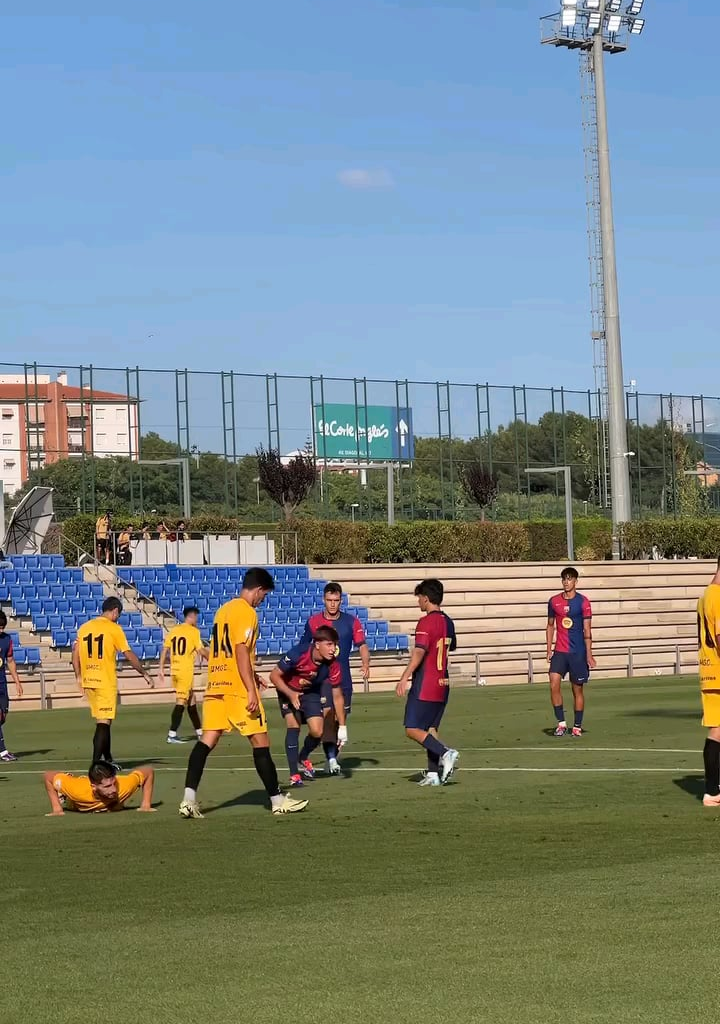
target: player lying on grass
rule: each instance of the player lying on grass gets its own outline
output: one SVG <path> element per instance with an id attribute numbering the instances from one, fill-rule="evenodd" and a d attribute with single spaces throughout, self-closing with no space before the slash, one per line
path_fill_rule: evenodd
<path id="1" fill-rule="evenodd" d="M 142 800 L 137 810 L 143 812 L 153 812 L 152 801 L 154 782 L 154 771 L 152 767 L 143 766 L 123 775 L 117 773 L 114 766 L 104 761 L 92 763 L 87 776 L 81 777 L 69 773 L 51 770 L 44 773 L 44 784 L 52 810 L 47 816 L 62 816 L 66 810 L 84 813 L 116 812 L 124 809 L 126 803 L 138 790 L 142 790 Z"/>
<path id="2" fill-rule="evenodd" d="M 584 711 L 584 685 L 589 681 L 590 669 L 597 667 L 592 651 L 591 606 L 587 597 L 577 592 L 578 571 L 572 567 L 567 567 L 561 572 L 562 593 L 553 596 L 548 603 L 548 616 L 546 630 L 547 654 L 551 699 L 557 723 L 554 735 L 559 737 L 567 734 L 568 730 L 564 712 L 561 688 L 561 683 L 567 674 L 571 682 L 574 704 L 574 724 L 571 735 L 577 738 L 581 737 Z"/>
<path id="3" fill-rule="evenodd" d="M 341 668 L 336 658 L 339 635 L 332 626 L 323 625 L 316 628 L 311 643 L 296 645 L 283 656 L 271 673 L 270 682 L 277 690 L 280 709 L 286 725 L 286 748 L 291 786 L 299 786 L 303 784 L 298 762 L 299 757 L 303 776 L 311 779 L 315 776 L 309 754 L 322 742 L 325 721 L 324 712 L 329 703 L 333 708 L 338 724 L 338 736 L 340 744 L 348 742 Z M 298 750 L 300 729 L 303 722 L 308 726 L 308 734 L 300 754 Z M 338 765 L 333 774 L 341 774 Z"/>
<path id="4" fill-rule="evenodd" d="M 407 696 L 404 723 L 407 736 L 425 748 L 428 760 L 427 772 L 419 784 L 425 786 L 436 786 L 446 783 L 452 775 L 459 755 L 457 750 L 445 746 L 438 737 L 437 732 L 446 708 L 449 696 L 448 654 L 457 647 L 454 623 L 441 609 L 444 593 L 443 583 L 436 579 L 425 579 L 415 589 L 418 604 L 424 615 L 418 622 L 415 633 L 415 646 L 408 665 L 395 689 L 398 696 Z"/>

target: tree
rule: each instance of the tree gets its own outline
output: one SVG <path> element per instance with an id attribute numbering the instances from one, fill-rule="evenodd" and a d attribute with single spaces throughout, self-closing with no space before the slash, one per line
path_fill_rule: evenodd
<path id="1" fill-rule="evenodd" d="M 261 445 L 256 451 L 258 471 L 261 486 L 275 503 L 283 510 L 286 520 L 291 520 L 296 510 L 309 495 L 316 481 L 317 473 L 315 461 L 309 446 L 290 459 L 284 464 L 278 449 L 266 449 Z"/>
<path id="2" fill-rule="evenodd" d="M 485 519 L 486 509 L 490 508 L 498 496 L 499 490 L 499 483 L 497 475 L 487 470 L 481 463 L 472 462 L 463 464 L 461 471 L 461 481 L 463 489 L 469 500 L 481 508 L 481 519 Z"/>

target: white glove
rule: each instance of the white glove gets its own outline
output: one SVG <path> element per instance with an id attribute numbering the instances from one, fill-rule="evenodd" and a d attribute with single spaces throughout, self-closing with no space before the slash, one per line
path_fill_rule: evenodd
<path id="1" fill-rule="evenodd" d="M 348 731 L 346 726 L 338 726 L 338 747 L 341 748 L 348 743 Z"/>

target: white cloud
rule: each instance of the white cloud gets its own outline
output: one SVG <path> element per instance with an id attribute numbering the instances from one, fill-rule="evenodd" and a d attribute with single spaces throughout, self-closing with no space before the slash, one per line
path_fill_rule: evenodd
<path id="1" fill-rule="evenodd" d="M 360 190 L 387 189 L 393 187 L 395 183 L 391 174 L 385 169 L 349 168 L 341 171 L 338 175 L 339 182 L 344 186 L 351 189 Z"/>

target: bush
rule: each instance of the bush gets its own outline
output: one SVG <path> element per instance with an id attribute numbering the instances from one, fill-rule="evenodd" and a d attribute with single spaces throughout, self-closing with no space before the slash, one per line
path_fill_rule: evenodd
<path id="1" fill-rule="evenodd" d="M 720 554 L 720 519 L 710 518 L 682 518 L 674 519 L 670 517 L 644 520 L 622 525 L 622 541 L 625 558 L 653 558 L 653 548 L 657 547 L 659 555 L 664 558 L 685 558 L 689 557 L 708 558 L 717 558 Z"/>
<path id="2" fill-rule="evenodd" d="M 60 551 L 68 564 L 77 565 L 80 553 L 87 553 L 94 556 L 95 552 L 95 529 L 96 517 L 86 514 L 80 514 L 65 520 L 62 524 L 62 534 L 60 546 Z"/>

